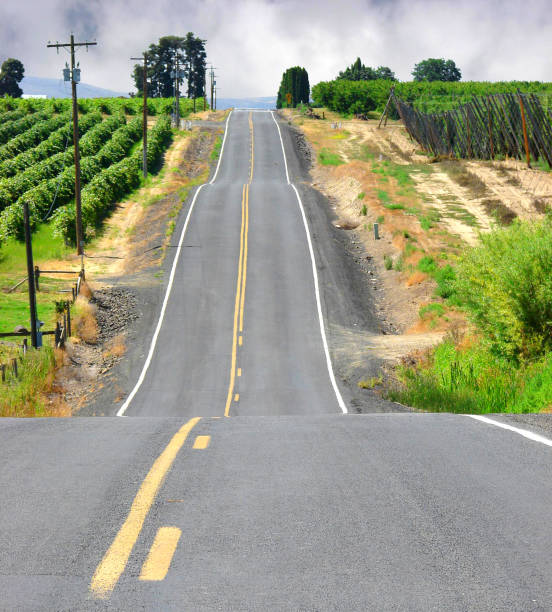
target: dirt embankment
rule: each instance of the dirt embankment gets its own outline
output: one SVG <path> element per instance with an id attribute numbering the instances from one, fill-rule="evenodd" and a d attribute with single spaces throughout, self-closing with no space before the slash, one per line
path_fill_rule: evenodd
<path id="1" fill-rule="evenodd" d="M 119 401 L 122 391 L 119 381 L 122 358 L 133 346 L 135 336 L 143 335 L 138 329 L 145 314 L 144 309 L 156 301 L 150 296 L 158 293 L 163 279 L 162 263 L 170 245 L 178 214 L 190 190 L 207 179 L 210 167 L 209 157 L 218 134 L 216 130 L 195 130 L 179 132 L 165 155 L 161 171 L 125 201 L 117 204 L 111 216 L 105 223 L 102 233 L 86 247 L 85 265 L 89 291 L 77 300 L 72 337 L 68 343 L 63 366 L 57 372 L 56 387 L 57 393 L 73 413 L 86 408 L 94 398 L 101 397 L 101 404 Z M 62 262 L 51 261 L 47 266 L 55 266 Z"/>
<path id="2" fill-rule="evenodd" d="M 326 120 L 309 119 L 297 111 L 285 110 L 283 114 L 288 121 L 300 129 L 311 149 L 313 186 L 329 198 L 336 215 L 335 224 L 350 236 L 351 242 L 361 245 L 365 253 L 362 257 L 370 260 L 373 283 L 382 290 L 377 292 L 376 306 L 392 335 L 366 338 L 366 350 L 394 362 L 412 351 L 434 344 L 450 330 L 464 326 L 463 315 L 436 296 L 435 268 L 439 269 L 454 261 L 468 245 L 476 245 L 480 232 L 488 231 L 495 225 L 507 224 L 517 217 L 525 219 L 538 218 L 552 202 L 552 174 L 528 167 L 515 160 L 488 162 L 470 161 L 432 160 L 410 138 L 400 123 L 392 122 L 380 129 L 377 121 L 345 120 L 326 110 Z M 379 239 L 375 240 L 374 223 L 378 223 Z"/>

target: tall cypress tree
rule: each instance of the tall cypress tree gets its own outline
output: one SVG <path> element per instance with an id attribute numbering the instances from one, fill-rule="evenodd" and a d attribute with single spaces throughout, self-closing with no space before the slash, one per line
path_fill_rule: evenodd
<path id="1" fill-rule="evenodd" d="M 288 107 L 294 107 L 300 103 L 308 104 L 309 100 L 310 90 L 308 74 L 305 68 L 295 66 L 286 70 L 283 74 L 277 97 L 277 108 Z M 292 97 L 288 104 L 288 93 Z"/>

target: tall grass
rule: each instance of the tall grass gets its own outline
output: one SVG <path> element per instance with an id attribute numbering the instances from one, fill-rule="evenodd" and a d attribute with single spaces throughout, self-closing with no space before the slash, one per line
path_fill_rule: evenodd
<path id="1" fill-rule="evenodd" d="M 400 367 L 397 372 L 399 385 L 388 393 L 390 398 L 425 410 L 478 413 L 499 412 L 536 412 L 552 408 L 552 219 L 548 217 L 540 221 L 515 221 L 510 227 L 497 229 L 481 237 L 481 245 L 466 251 L 454 270 L 449 264 L 439 268 L 431 256 L 422 258 L 417 266 L 438 281 L 437 293 L 462 307 L 471 319 L 476 331 L 471 341 L 453 342 L 450 338 L 428 353 L 413 367 Z"/>
<path id="2" fill-rule="evenodd" d="M 25 417 L 50 416 L 51 412 L 43 394 L 50 390 L 53 381 L 55 360 L 53 348 L 45 346 L 39 350 L 31 350 L 23 357 L 18 369 L 20 377 L 16 379 L 11 371 L 7 371 L 7 379 L 5 383 L 0 383 L 0 417 Z"/>

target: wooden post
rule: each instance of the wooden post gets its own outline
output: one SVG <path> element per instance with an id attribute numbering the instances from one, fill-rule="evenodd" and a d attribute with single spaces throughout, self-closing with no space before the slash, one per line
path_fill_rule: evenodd
<path id="1" fill-rule="evenodd" d="M 487 105 L 488 123 L 489 137 L 490 145 L 490 149 L 491 159 L 494 160 L 494 145 L 492 132 L 492 128 L 491 107 L 487 98 Z"/>
<path id="2" fill-rule="evenodd" d="M 5 382 L 6 378 L 6 366 L 5 364 L 1 364 L 0 366 L 1 374 L 1 379 L 3 383 Z"/>
<path id="3" fill-rule="evenodd" d="M 26 355 L 28 347 L 28 345 L 27 338 L 24 338 L 23 343 L 23 355 Z"/>
<path id="4" fill-rule="evenodd" d="M 387 122 L 387 119 L 388 109 L 391 102 L 394 90 L 394 87 L 392 87 L 386 104 L 377 129 L 381 128 L 382 121 L 383 121 L 385 117 L 385 126 Z"/>
<path id="5" fill-rule="evenodd" d="M 520 107 L 522 122 L 524 140 L 524 144 L 526 155 L 527 164 L 528 168 L 531 168 L 530 159 L 530 153 L 526 123 L 524 107 L 523 101 L 520 93 L 518 92 L 519 103 Z"/>
<path id="6" fill-rule="evenodd" d="M 36 290 L 38 293 L 39 289 L 39 281 L 40 271 L 39 266 L 34 265 L 35 277 L 35 284 Z"/>
<path id="7" fill-rule="evenodd" d="M 13 358 L 12 361 L 12 366 L 14 374 L 14 375 L 17 379 L 18 375 L 18 369 L 17 358 Z"/>
<path id="8" fill-rule="evenodd" d="M 67 321 L 67 333 L 70 338 L 71 335 L 71 322 L 70 303 L 66 301 Z"/>
<path id="9" fill-rule="evenodd" d="M 33 348 L 37 348 L 37 313 L 35 287 L 33 258 L 30 227 L 28 202 L 24 201 L 23 205 L 24 211 L 24 222 L 27 264 L 28 279 L 29 301 L 31 332 L 31 341 Z"/>
<path id="10" fill-rule="evenodd" d="M 467 143 L 468 147 L 467 154 L 468 158 L 472 157 L 471 132 L 469 117 L 469 113 L 468 106 L 466 106 L 466 114 L 465 112 L 466 117 L 467 137 Z"/>

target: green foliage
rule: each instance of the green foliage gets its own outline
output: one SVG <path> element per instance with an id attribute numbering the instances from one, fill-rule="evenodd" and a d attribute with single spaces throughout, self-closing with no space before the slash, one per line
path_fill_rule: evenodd
<path id="1" fill-rule="evenodd" d="M 82 191 L 82 205 L 83 229 L 87 235 L 91 235 L 99 226 L 111 209 L 113 204 L 129 193 L 139 185 L 141 180 L 142 150 L 140 147 L 131 155 L 97 173 Z M 172 137 L 170 117 L 162 116 L 158 120 L 153 128 L 148 131 L 148 168 L 153 169 L 157 167 Z M 75 216 L 74 204 L 70 204 L 56 211 L 54 218 L 55 234 L 63 236 L 69 242 L 74 239 Z"/>
<path id="2" fill-rule="evenodd" d="M 18 136 L 30 128 L 36 123 L 47 120 L 50 115 L 44 111 L 43 112 L 26 115 L 21 118 L 14 121 L 10 121 L 5 124 L 0 125 L 0 144 L 4 144 L 11 139 Z"/>
<path id="3" fill-rule="evenodd" d="M 66 147 L 72 143 L 72 121 L 68 119 L 67 123 L 51 133 L 50 136 L 35 147 L 16 156 L 0 163 L 0 177 L 5 178 L 11 177 L 24 170 L 57 153 L 65 151 Z M 97 112 L 90 112 L 79 120 L 79 132 L 82 137 L 90 128 L 103 120 L 101 114 Z"/>
<path id="4" fill-rule="evenodd" d="M 498 354 L 517 360 L 537 357 L 552 349 L 552 219 L 548 217 L 542 222 L 515 221 L 511 226 L 481 235 L 481 245 L 469 250 L 459 262 L 455 288 L 474 321 Z"/>
<path id="5" fill-rule="evenodd" d="M 123 116 L 112 116 L 83 136 L 83 147 L 88 156 L 81 158 L 81 185 L 85 185 L 104 169 L 124 158 L 128 153 L 133 144 L 141 138 L 141 118 L 137 118 L 125 125 Z M 40 181 L 36 186 L 22 194 L 18 200 L 6 208 L 0 216 L 0 240 L 12 235 L 22 239 L 23 235 L 23 197 L 29 204 L 30 218 L 33 229 L 50 210 L 54 210 L 74 198 L 74 167 L 70 165 L 51 178 Z M 72 163 L 72 151 L 54 156 L 56 164 Z M 47 172 L 49 159 L 31 168 L 29 172 Z"/>
<path id="6" fill-rule="evenodd" d="M 416 64 L 412 73 L 415 81 L 434 81 L 453 82 L 461 80 L 461 72 L 457 67 L 453 60 L 438 59 L 434 58 L 429 58 Z"/>
<path id="7" fill-rule="evenodd" d="M 305 68 L 296 66 L 287 69 L 283 74 L 277 97 L 277 108 L 288 107 L 296 107 L 299 103 L 309 104 L 310 88 L 308 74 Z M 287 99 L 288 93 L 291 97 L 291 101 L 289 104 Z"/>
<path id="8" fill-rule="evenodd" d="M 390 68 L 382 66 L 375 69 L 366 66 L 362 63 L 360 58 L 358 58 L 351 66 L 346 68 L 346 70 L 339 73 L 338 79 L 353 81 L 385 79 L 393 81 L 396 81 L 395 74 Z"/>
<path id="9" fill-rule="evenodd" d="M 363 200 L 365 198 L 365 194 L 364 192 L 360 192 L 357 197 L 359 200 Z"/>
<path id="10" fill-rule="evenodd" d="M 175 58 L 178 57 L 183 77 L 179 79 L 179 86 L 183 80 L 187 79 L 187 95 L 190 99 L 205 96 L 204 85 L 205 81 L 206 63 L 205 41 L 195 36 L 192 32 L 188 32 L 186 37 L 168 36 L 161 37 L 157 44 L 151 44 L 147 50 L 148 66 L 148 96 L 159 98 L 169 98 L 174 96 L 174 79 L 171 74 L 175 67 Z M 143 80 L 143 63 L 135 65 L 132 75 L 139 96 L 142 96 Z"/>
<path id="11" fill-rule="evenodd" d="M 424 318 L 427 314 L 434 315 L 440 317 L 444 315 L 445 311 L 444 306 L 440 303 L 435 302 L 433 303 L 427 304 L 423 306 L 419 309 L 419 317 Z"/>
<path id="12" fill-rule="evenodd" d="M 454 82 L 430 81 L 393 83 L 388 80 L 352 81 L 337 79 L 333 81 L 324 81 L 312 86 L 312 99 L 317 106 L 326 107 L 336 112 L 347 114 L 362 113 L 366 114 L 372 111 L 383 112 L 390 93 L 391 87 L 395 86 L 395 94 L 421 112 L 430 113 L 437 113 L 453 109 L 470 101 L 475 97 L 501 93 L 515 93 L 519 90 L 523 93 L 548 94 L 550 99 L 544 106 L 552 106 L 552 83 L 519 81 L 503 82 Z M 391 109 L 392 117 L 397 118 L 395 109 Z"/>
<path id="13" fill-rule="evenodd" d="M 386 270 L 391 270 L 393 267 L 393 261 L 391 257 L 389 255 L 385 254 L 383 257 L 384 261 L 384 266 Z"/>
<path id="14" fill-rule="evenodd" d="M 20 81 L 24 78 L 24 67 L 21 61 L 13 58 L 8 58 L 3 63 L 0 70 L 0 96 L 10 96 L 13 98 L 20 98 L 23 92 L 19 86 Z"/>
<path id="15" fill-rule="evenodd" d="M 418 269 L 422 272 L 429 275 L 434 276 L 436 272 L 438 267 L 436 263 L 433 258 L 434 257 L 428 256 L 423 256 L 418 263 Z"/>
<path id="16" fill-rule="evenodd" d="M 367 214 L 367 208 L 365 204 L 364 204 L 361 209 L 361 214 L 362 216 L 366 216 Z"/>

